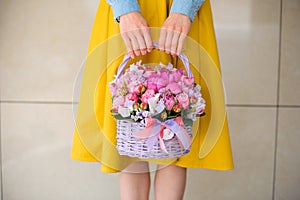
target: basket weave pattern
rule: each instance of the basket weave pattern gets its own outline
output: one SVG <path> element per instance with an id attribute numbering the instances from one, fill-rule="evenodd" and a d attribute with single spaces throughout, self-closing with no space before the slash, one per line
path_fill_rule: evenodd
<path id="1" fill-rule="evenodd" d="M 179 157 L 188 153 L 189 153 L 189 150 L 181 148 L 180 144 L 175 136 L 169 140 L 164 141 L 166 147 L 167 153 L 162 150 L 159 141 L 158 137 L 153 147 L 149 147 L 146 141 L 152 138 L 141 139 L 134 136 L 133 134 L 142 130 L 145 129 L 145 125 L 142 123 L 138 123 L 132 122 L 125 120 L 117 120 L 117 145 L 116 147 L 120 155 L 124 155 L 132 157 L 137 157 L 143 159 L 154 158 L 158 159 L 169 158 L 174 158 Z M 192 127 L 187 125 L 182 126 L 187 132 L 192 139 Z"/>

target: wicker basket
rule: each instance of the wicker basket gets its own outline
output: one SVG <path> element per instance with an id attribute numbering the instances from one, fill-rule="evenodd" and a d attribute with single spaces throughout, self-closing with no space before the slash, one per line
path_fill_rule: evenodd
<path id="1" fill-rule="evenodd" d="M 160 146 L 159 139 L 155 137 L 155 142 L 153 146 L 149 147 L 146 141 L 152 138 L 141 139 L 134 136 L 133 134 L 142 130 L 145 129 L 145 125 L 142 123 L 135 123 L 130 121 L 124 120 L 117 120 L 117 149 L 120 155 L 127 155 L 125 156 L 135 157 L 143 159 L 152 158 L 160 159 L 167 158 L 174 158 L 182 156 L 190 152 L 188 151 L 190 150 L 181 148 L 176 136 L 168 140 L 164 140 L 165 147 L 168 153 L 164 152 Z M 190 137 L 191 140 L 192 136 L 192 127 L 184 125 L 184 129 L 186 130 Z"/>
<path id="2" fill-rule="evenodd" d="M 176 158 L 189 153 L 189 149 L 190 142 L 192 138 L 192 127 L 187 125 L 183 125 L 184 133 L 184 138 L 188 140 L 188 146 L 185 142 L 185 148 L 182 147 L 182 143 L 178 142 L 178 138 L 182 136 L 176 136 L 176 134 L 181 134 L 180 131 L 176 133 L 174 131 L 174 136 L 167 140 L 163 140 L 164 148 L 161 147 L 162 142 L 159 138 L 159 133 L 155 134 L 155 138 L 152 133 L 151 136 L 142 139 L 133 135 L 136 133 L 141 131 L 146 128 L 145 124 L 124 120 L 117 120 L 117 145 L 116 147 L 120 155 L 124 155 L 132 157 L 137 157 L 143 159 L 154 158 L 158 159 L 169 158 Z M 189 77 L 193 77 L 193 74 L 189 66 L 189 62 L 187 57 L 182 53 L 178 57 L 182 62 Z M 123 61 L 120 65 L 116 74 L 115 79 L 116 81 L 121 75 L 126 65 L 130 59 L 129 54 L 126 54 Z M 154 47 L 157 47 L 157 43 L 154 43 Z"/>

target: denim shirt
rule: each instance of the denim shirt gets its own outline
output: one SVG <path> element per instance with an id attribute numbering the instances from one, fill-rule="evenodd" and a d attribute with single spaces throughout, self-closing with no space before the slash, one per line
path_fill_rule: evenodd
<path id="1" fill-rule="evenodd" d="M 193 21 L 196 14 L 200 7 L 203 3 L 206 0 L 173 0 L 173 2 L 171 8 L 170 13 L 178 13 L 183 14 L 189 17 L 191 21 Z M 122 15 L 132 12 L 141 12 L 137 0 L 106 0 L 111 7 L 112 7 L 114 14 L 114 18 L 116 19 Z"/>

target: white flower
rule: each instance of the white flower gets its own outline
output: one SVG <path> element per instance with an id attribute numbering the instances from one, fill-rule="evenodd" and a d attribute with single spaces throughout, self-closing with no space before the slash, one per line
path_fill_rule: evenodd
<path id="1" fill-rule="evenodd" d="M 160 94 L 158 93 L 153 97 L 148 99 L 148 103 L 151 115 L 152 114 L 154 114 L 162 112 L 165 108 L 165 106 L 163 100 L 164 99 L 159 100 Z"/>
<path id="2" fill-rule="evenodd" d="M 157 112 L 157 113 L 161 113 L 165 108 L 164 102 L 162 98 L 157 104 L 156 108 L 155 108 Z"/>
<path id="3" fill-rule="evenodd" d="M 143 117 L 146 118 L 150 117 L 150 112 L 148 111 L 143 111 L 142 114 Z"/>
<path id="4" fill-rule="evenodd" d="M 119 107 L 118 112 L 122 117 L 129 117 L 130 116 L 130 112 L 129 108 Z"/>
<path id="5" fill-rule="evenodd" d="M 127 97 L 124 105 L 126 107 L 131 111 L 133 111 L 133 106 L 135 102 L 136 101 L 128 100 Z"/>
<path id="6" fill-rule="evenodd" d="M 188 113 L 187 112 L 186 117 L 187 119 L 191 119 L 192 121 L 196 121 L 196 113 L 192 112 Z"/>

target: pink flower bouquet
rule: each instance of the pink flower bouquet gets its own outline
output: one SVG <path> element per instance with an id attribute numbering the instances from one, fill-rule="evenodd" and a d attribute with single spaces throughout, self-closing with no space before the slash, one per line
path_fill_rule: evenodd
<path id="1" fill-rule="evenodd" d="M 171 64 L 165 65 L 161 63 L 153 67 L 142 64 L 140 60 L 137 64 L 133 64 L 119 77 L 109 83 L 109 87 L 112 94 L 112 113 L 115 118 L 119 120 L 130 120 L 133 122 L 140 122 L 144 123 L 146 118 L 154 118 L 162 122 L 172 118 L 182 117 L 183 122 L 191 125 L 196 119 L 196 117 L 203 116 L 205 107 L 205 100 L 203 99 L 200 91 L 201 87 L 194 83 L 194 78 L 186 76 L 183 70 L 174 68 Z"/>

